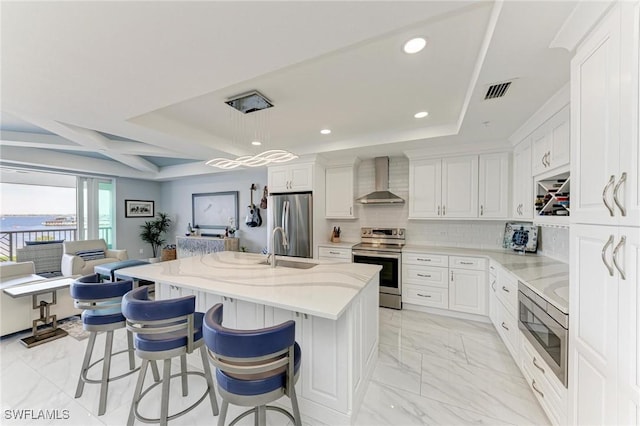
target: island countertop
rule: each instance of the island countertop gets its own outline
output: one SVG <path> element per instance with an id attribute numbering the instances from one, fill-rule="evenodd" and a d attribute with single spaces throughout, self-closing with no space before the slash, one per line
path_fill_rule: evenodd
<path id="1" fill-rule="evenodd" d="M 277 256 L 278 259 L 293 260 L 317 264 L 314 268 L 301 269 L 278 266 L 274 268 L 260 263 L 265 261 L 265 255 L 227 251 L 122 269 L 117 274 L 211 293 L 334 320 L 338 319 L 356 296 L 380 271 L 381 267 L 377 265 L 342 263 L 336 263 L 314 259 L 303 259 Z"/>

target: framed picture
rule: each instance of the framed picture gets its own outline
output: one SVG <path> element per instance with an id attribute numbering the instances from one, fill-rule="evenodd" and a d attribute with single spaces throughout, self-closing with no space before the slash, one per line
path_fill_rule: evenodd
<path id="1" fill-rule="evenodd" d="M 226 191 L 228 192 L 205 193 L 192 194 L 192 214 L 193 226 L 197 226 L 202 229 L 223 229 L 233 226 L 238 228 L 239 218 L 238 191 Z"/>
<path id="2" fill-rule="evenodd" d="M 140 217 L 144 218 L 149 217 L 155 217 L 154 206 L 154 201 L 138 200 L 125 200 L 125 217 L 129 218 L 134 217 Z"/>

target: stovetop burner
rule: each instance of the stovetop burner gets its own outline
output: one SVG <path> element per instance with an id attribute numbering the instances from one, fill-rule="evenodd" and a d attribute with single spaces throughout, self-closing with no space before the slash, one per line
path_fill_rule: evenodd
<path id="1" fill-rule="evenodd" d="M 361 230 L 361 243 L 354 246 L 353 250 L 387 251 L 392 252 L 400 252 L 405 243 L 405 228 L 379 228 L 363 227 Z"/>

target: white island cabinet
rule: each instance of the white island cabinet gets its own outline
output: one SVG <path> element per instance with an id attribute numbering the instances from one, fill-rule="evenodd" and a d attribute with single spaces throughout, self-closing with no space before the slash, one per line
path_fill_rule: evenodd
<path id="1" fill-rule="evenodd" d="M 308 259 L 294 259 L 304 263 L 317 263 L 309 269 L 263 265 L 264 256 L 254 254 L 233 252 L 220 252 L 126 269 L 126 275 L 156 282 L 156 298 L 163 299 L 195 294 L 197 310 L 205 311 L 218 303 L 224 303 L 223 324 L 229 328 L 250 329 L 267 327 L 289 320 L 296 321 L 296 339 L 302 350 L 301 374 L 296 386 L 302 414 L 330 425 L 346 425 L 353 424 L 366 389 L 366 383 L 377 360 L 378 338 L 378 290 L 380 265 L 344 264 Z M 277 403 L 290 404 L 285 397 Z"/>

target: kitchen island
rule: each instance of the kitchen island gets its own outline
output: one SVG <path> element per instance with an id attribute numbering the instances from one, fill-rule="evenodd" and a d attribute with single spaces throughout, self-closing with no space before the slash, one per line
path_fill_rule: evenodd
<path id="1" fill-rule="evenodd" d="M 266 256 L 254 254 L 233 252 L 221 252 L 123 269 L 118 274 L 156 282 L 156 299 L 173 298 L 188 295 L 196 295 L 196 310 L 205 311 L 217 303 L 224 304 L 223 325 L 233 328 L 250 329 L 266 327 L 290 320 L 296 321 L 296 338 L 302 349 L 301 373 L 296 388 L 302 415 L 314 418 L 325 424 L 353 424 L 366 389 L 366 383 L 375 365 L 378 349 L 378 291 L 380 266 L 361 264 L 343 264 L 317 260 L 284 258 L 297 261 L 290 267 L 280 266 L 272 267 L 263 263 Z M 288 400 L 284 398 L 278 402 L 288 406 Z"/>

